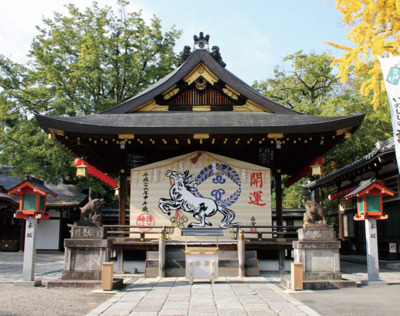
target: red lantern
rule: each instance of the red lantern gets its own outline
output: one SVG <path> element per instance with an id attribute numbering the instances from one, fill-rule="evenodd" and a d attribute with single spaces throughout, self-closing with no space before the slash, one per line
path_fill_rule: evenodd
<path id="1" fill-rule="evenodd" d="M 44 185 L 42 181 L 35 179 L 30 179 L 25 181 L 10 189 L 7 193 L 12 194 L 19 195 L 20 197 L 19 209 L 14 215 L 15 218 L 19 218 L 26 219 L 31 216 L 35 219 L 49 219 L 49 217 L 46 213 L 46 198 L 48 194 L 54 197 L 58 196 L 50 190 Z"/>
<path id="2" fill-rule="evenodd" d="M 98 169 L 87 162 L 80 158 L 76 158 L 78 159 L 75 159 L 74 163 L 77 168 L 85 168 L 86 166 L 86 173 L 91 175 L 95 177 L 114 188 L 116 188 L 118 184 L 117 183 L 117 182 L 106 174 L 99 170 Z"/>

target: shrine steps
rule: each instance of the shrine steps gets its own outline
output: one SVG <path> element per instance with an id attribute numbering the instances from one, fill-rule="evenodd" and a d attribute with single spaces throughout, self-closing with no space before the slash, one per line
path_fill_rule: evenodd
<path id="1" fill-rule="evenodd" d="M 245 251 L 245 272 L 246 276 L 258 276 L 260 275 L 260 271 L 258 263 L 257 252 L 258 251 L 252 250 L 250 251 Z"/>
<path id="2" fill-rule="evenodd" d="M 186 275 L 185 265 L 186 267 L 185 253 L 183 249 L 181 250 L 166 251 L 165 275 L 168 277 L 181 277 Z M 218 276 L 237 276 L 239 267 L 238 256 L 236 251 L 219 251 L 218 262 Z M 158 251 L 146 251 L 145 272 L 145 277 L 157 277 L 159 274 L 159 266 Z M 245 252 L 245 270 L 246 276 L 256 276 L 260 275 L 257 256 L 257 252 L 253 250 Z"/>

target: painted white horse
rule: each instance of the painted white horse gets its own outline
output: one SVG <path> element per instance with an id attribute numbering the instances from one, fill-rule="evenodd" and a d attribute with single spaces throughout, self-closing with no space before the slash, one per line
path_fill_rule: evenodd
<path id="1" fill-rule="evenodd" d="M 180 209 L 186 212 L 193 213 L 193 217 L 200 222 L 193 222 L 188 225 L 188 227 L 198 226 L 201 227 L 205 227 L 205 225 L 212 226 L 212 225 L 206 217 L 210 217 L 215 215 L 217 210 L 225 216 L 219 224 L 220 228 L 227 229 L 234 219 L 236 214 L 230 209 L 220 206 L 213 200 L 209 198 L 199 197 L 195 196 L 193 193 L 195 179 L 193 175 L 188 176 L 189 172 L 187 169 L 183 174 L 176 171 L 167 170 L 166 176 L 174 180 L 174 183 L 171 187 L 169 192 L 171 199 L 160 198 L 158 206 L 164 213 L 170 215 L 172 210 Z"/>

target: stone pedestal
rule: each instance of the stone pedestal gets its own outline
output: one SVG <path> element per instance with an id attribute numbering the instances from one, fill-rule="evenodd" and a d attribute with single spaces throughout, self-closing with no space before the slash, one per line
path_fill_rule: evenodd
<path id="1" fill-rule="evenodd" d="M 339 241 L 336 240 L 334 228 L 321 224 L 305 224 L 303 228 L 298 230 L 298 241 L 293 241 L 294 255 L 294 262 L 303 264 L 303 277 L 304 289 L 313 289 L 334 288 L 356 286 L 356 282 L 343 281 L 340 269 L 340 259 L 339 250 L 341 246 Z"/>
<path id="2" fill-rule="evenodd" d="M 101 289 L 102 285 L 101 276 L 103 263 L 108 262 L 110 257 L 112 241 L 106 239 L 105 231 L 103 227 L 97 226 L 71 226 L 71 238 L 64 240 L 65 251 L 64 268 L 62 275 L 62 280 L 56 280 L 47 282 L 47 288 L 57 288 L 61 287 L 76 288 L 88 288 Z M 123 285 L 123 279 L 113 279 L 113 288 L 121 288 Z"/>
<path id="3" fill-rule="evenodd" d="M 100 280 L 101 276 L 102 264 L 109 261 L 110 255 L 111 241 L 105 239 L 104 227 L 72 226 L 71 239 L 67 239 L 64 241 L 65 251 L 65 264 L 62 276 L 62 280 Z"/>

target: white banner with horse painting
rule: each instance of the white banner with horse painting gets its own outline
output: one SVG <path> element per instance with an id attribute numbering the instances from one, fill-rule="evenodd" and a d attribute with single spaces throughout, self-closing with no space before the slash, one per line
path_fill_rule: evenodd
<path id="1" fill-rule="evenodd" d="M 153 226 L 174 226 L 174 232 L 170 237 L 177 240 L 182 239 L 180 230 L 185 227 L 218 228 L 224 229 L 224 238 L 219 239 L 229 240 L 234 236 L 229 226 L 239 223 L 243 225 L 271 225 L 271 169 L 207 152 L 195 152 L 137 168 L 131 170 L 130 226 L 145 226 L 142 231 L 151 231 Z"/>

